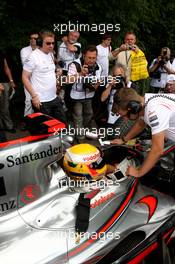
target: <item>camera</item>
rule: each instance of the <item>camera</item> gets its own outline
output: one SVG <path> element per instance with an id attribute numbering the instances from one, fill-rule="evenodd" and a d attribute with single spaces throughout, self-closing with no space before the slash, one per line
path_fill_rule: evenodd
<path id="1" fill-rule="evenodd" d="M 132 50 L 134 47 L 132 45 L 128 45 L 128 50 Z"/>
<path id="2" fill-rule="evenodd" d="M 84 79 L 83 89 L 84 87 L 84 89 L 88 89 L 89 91 L 93 91 L 96 89 L 93 87 L 94 83 L 94 76 L 86 76 L 88 77 Z"/>
<path id="3" fill-rule="evenodd" d="M 168 62 L 162 57 L 160 61 L 159 62 L 159 66 L 161 67 L 163 66 Z"/>
<path id="4" fill-rule="evenodd" d="M 59 62 L 57 63 L 60 68 L 64 68 L 66 64 L 64 61 L 60 60 L 61 61 L 57 61 Z"/>
<path id="5" fill-rule="evenodd" d="M 95 75 L 95 73 L 98 69 L 99 71 L 99 66 L 97 64 L 93 64 L 95 65 L 88 66 L 88 73 L 92 75 Z"/>
<path id="6" fill-rule="evenodd" d="M 132 45 L 128 44 L 128 50 L 132 50 L 135 51 L 136 49 L 136 45 Z"/>
<path id="7" fill-rule="evenodd" d="M 168 62 L 169 58 L 167 56 L 167 50 L 164 50 L 161 56 L 161 60 L 159 61 L 159 65 L 162 66 L 163 66 Z"/>
<path id="8" fill-rule="evenodd" d="M 112 88 L 112 89 L 117 90 L 118 90 L 124 87 L 125 83 L 125 78 L 123 76 L 119 75 L 115 77 L 115 80 L 118 82 L 114 84 Z"/>

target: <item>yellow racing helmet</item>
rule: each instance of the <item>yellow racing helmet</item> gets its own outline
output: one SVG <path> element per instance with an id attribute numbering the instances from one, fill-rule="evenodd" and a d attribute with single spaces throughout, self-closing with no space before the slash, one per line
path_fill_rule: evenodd
<path id="1" fill-rule="evenodd" d="M 67 149 L 64 158 L 63 163 L 65 170 L 70 178 L 73 180 L 78 181 L 89 181 L 91 182 L 95 180 L 96 181 L 101 179 L 106 175 L 107 167 L 101 155 L 101 153 L 98 148 L 94 147 L 93 145 L 87 144 L 79 144 L 74 146 Z"/>

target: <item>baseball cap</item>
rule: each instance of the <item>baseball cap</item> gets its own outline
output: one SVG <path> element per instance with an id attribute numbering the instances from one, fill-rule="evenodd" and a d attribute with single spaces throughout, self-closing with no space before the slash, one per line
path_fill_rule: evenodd
<path id="1" fill-rule="evenodd" d="M 169 74 L 167 78 L 167 83 L 170 83 L 175 82 L 175 74 Z"/>

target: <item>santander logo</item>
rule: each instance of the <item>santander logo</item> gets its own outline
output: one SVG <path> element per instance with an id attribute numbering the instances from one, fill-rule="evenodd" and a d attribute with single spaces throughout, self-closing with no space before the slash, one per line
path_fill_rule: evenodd
<path id="1" fill-rule="evenodd" d="M 114 194 L 116 193 L 112 192 L 110 193 L 105 196 L 101 196 L 100 199 L 96 199 L 90 206 L 92 208 L 94 208 L 105 202 L 111 198 L 112 197 L 116 195 Z"/>

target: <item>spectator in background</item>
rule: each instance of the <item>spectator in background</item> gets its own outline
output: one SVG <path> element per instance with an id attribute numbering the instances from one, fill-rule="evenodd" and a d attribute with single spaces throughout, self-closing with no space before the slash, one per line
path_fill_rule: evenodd
<path id="1" fill-rule="evenodd" d="M 147 62 L 144 54 L 136 44 L 136 35 L 132 32 L 127 32 L 125 35 L 124 40 L 124 44 L 121 45 L 121 46 L 110 53 L 109 58 L 113 60 L 115 59 L 117 63 L 119 63 L 123 64 L 126 68 L 126 73 L 127 81 L 131 81 L 133 82 L 140 87 L 140 93 L 144 93 L 145 90 L 148 89 L 148 77 L 149 77 L 147 69 Z"/>
<path id="2" fill-rule="evenodd" d="M 10 115 L 9 108 L 9 103 L 10 95 L 13 91 L 15 88 L 15 84 L 13 80 L 12 74 L 7 60 L 6 55 L 2 54 L 4 53 L 0 51 L 0 81 L 1 85 L 0 104 L 0 127 L 1 129 L 5 129 L 9 132 L 11 133 L 15 133 L 16 131 L 14 128 L 14 126 Z M 2 88 L 3 85 L 3 90 Z"/>
<path id="3" fill-rule="evenodd" d="M 63 35 L 62 37 L 62 41 L 63 41 L 59 47 L 58 48 L 58 53 L 57 57 L 58 65 L 59 66 L 62 68 L 62 75 L 67 75 L 68 69 L 69 64 L 75 60 L 81 57 L 81 45 L 78 41 L 80 35 L 78 31 L 70 31 L 67 35 Z M 63 105 L 65 104 L 65 110 L 69 110 L 67 112 L 67 116 L 71 121 L 72 117 L 71 115 L 72 109 L 72 104 L 71 100 L 70 95 L 71 86 L 67 84 L 63 84 L 63 86 L 61 82 L 61 86 L 60 95 L 62 99 Z"/>
<path id="4" fill-rule="evenodd" d="M 24 64 L 31 53 L 32 51 L 36 49 L 37 45 L 36 46 L 36 41 L 38 38 L 38 33 L 34 32 L 31 32 L 30 37 L 30 42 L 29 46 L 25 47 L 21 49 L 20 54 L 22 65 L 24 65 Z M 25 116 L 34 112 L 33 107 L 32 109 L 31 97 L 29 93 L 24 86 L 25 98 L 25 103 L 24 116 Z"/>
<path id="5" fill-rule="evenodd" d="M 109 73 L 109 55 L 112 49 L 110 45 L 111 43 L 111 35 L 107 33 L 105 33 L 102 37 L 102 43 L 98 45 L 97 46 L 98 55 L 97 56 L 97 63 L 101 65 L 102 69 L 102 76 L 107 77 Z"/>
<path id="6" fill-rule="evenodd" d="M 77 139 L 84 139 L 85 135 L 83 133 L 83 128 L 85 127 L 92 128 L 93 112 L 92 103 L 92 99 L 94 96 L 95 92 L 98 88 L 100 84 L 99 80 L 101 75 L 101 66 L 96 63 L 97 57 L 97 47 L 92 45 L 87 47 L 83 54 L 83 58 L 73 62 L 69 66 L 68 77 L 69 83 L 73 83 L 70 96 L 71 96 L 73 105 L 73 117 L 74 125 L 77 131 Z M 91 82 L 93 77 L 94 82 Z"/>
<path id="7" fill-rule="evenodd" d="M 68 65 L 73 61 L 81 57 L 81 45 L 78 41 L 80 35 L 78 31 L 70 31 L 66 38 L 66 36 L 65 35 L 63 41 L 59 47 L 58 50 L 58 61 L 60 65 L 63 70 L 68 71 Z"/>
<path id="8" fill-rule="evenodd" d="M 106 104 L 101 102 L 101 96 L 106 86 L 109 73 L 109 54 L 111 51 L 111 45 L 110 47 L 111 39 L 111 35 L 108 33 L 106 33 L 102 35 L 102 43 L 96 46 L 97 50 L 97 63 L 102 67 L 101 80 L 102 80 L 100 88 L 95 91 L 95 95 L 94 95 L 92 104 L 93 106 L 94 118 L 98 126 L 106 126 L 107 111 Z"/>
<path id="9" fill-rule="evenodd" d="M 107 100 L 108 100 L 108 119 L 107 123 L 110 124 L 114 124 L 116 121 L 120 116 L 113 113 L 112 112 L 113 98 L 116 92 L 121 88 L 125 86 L 126 82 L 126 75 L 124 66 L 121 64 L 116 64 L 113 68 L 112 70 L 112 74 L 113 80 L 106 85 L 106 89 L 103 92 L 101 96 L 101 101 L 103 102 Z"/>
<path id="10" fill-rule="evenodd" d="M 151 79 L 150 84 L 150 92 L 154 93 L 163 92 L 167 82 L 168 74 L 175 74 L 175 59 L 173 58 L 171 58 L 171 52 L 169 48 L 167 47 L 165 47 L 161 49 L 161 52 L 157 59 L 156 57 L 151 64 L 149 68 L 150 75 Z"/>
<path id="11" fill-rule="evenodd" d="M 106 85 L 106 89 L 103 92 L 101 96 L 101 100 L 102 102 L 107 101 L 108 109 L 108 118 L 107 123 L 108 127 L 113 127 L 113 128 L 117 127 L 120 128 L 120 136 L 121 136 L 125 135 L 132 126 L 133 126 L 134 122 L 130 120 L 126 122 L 121 116 L 114 113 L 112 111 L 113 102 L 115 94 L 122 88 L 125 87 L 132 88 L 136 90 L 137 90 L 138 87 L 130 81 L 127 81 L 126 76 L 126 70 L 124 66 L 119 63 L 114 66 L 112 70 L 112 74 L 113 80 L 109 83 Z"/>
<path id="12" fill-rule="evenodd" d="M 55 65 L 53 52 L 55 41 L 55 36 L 52 32 L 48 31 L 40 31 L 39 38 L 37 44 L 39 47 L 34 50 L 27 59 L 24 64 L 23 69 L 22 78 L 24 85 L 30 94 L 32 99 L 32 103 L 35 108 L 35 110 L 51 116 L 57 119 L 66 123 L 66 118 L 63 109 L 61 101 L 59 97 L 57 97 L 56 90 L 56 82 Z"/>

